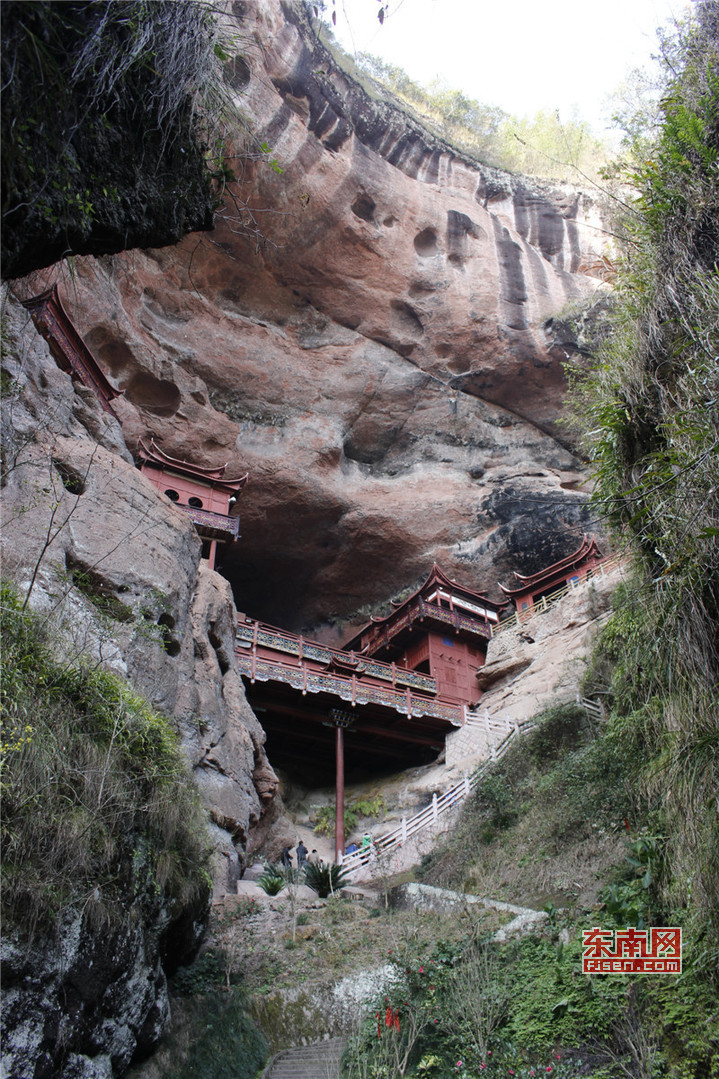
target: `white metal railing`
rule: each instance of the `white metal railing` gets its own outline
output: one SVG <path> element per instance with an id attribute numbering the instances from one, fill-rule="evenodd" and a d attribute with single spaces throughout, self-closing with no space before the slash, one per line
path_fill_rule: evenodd
<path id="1" fill-rule="evenodd" d="M 400 825 L 388 833 L 372 838 L 370 845 L 341 858 L 341 864 L 351 871 L 366 865 L 377 857 L 405 844 L 408 839 L 436 823 L 441 815 L 455 808 L 465 800 L 492 764 L 503 757 L 516 737 L 535 728 L 537 724 L 531 719 L 514 722 L 505 717 L 501 722 L 481 717 L 477 722 L 483 725 L 489 721 L 492 730 L 506 729 L 507 733 L 500 743 L 490 749 L 490 757 L 479 766 L 472 775 L 465 774 L 462 780 L 441 795 L 433 794 L 430 804 L 410 818 L 402 818 Z"/>
<path id="2" fill-rule="evenodd" d="M 600 703 L 583 697 L 577 693 L 576 701 L 589 715 L 596 719 L 604 719 L 604 709 Z"/>
<path id="3" fill-rule="evenodd" d="M 472 712 L 469 708 L 465 708 L 464 726 L 482 729 L 489 733 L 500 730 L 509 731 L 515 724 L 506 713 L 502 718 L 493 718 L 486 708 L 483 713 Z"/>
<path id="4" fill-rule="evenodd" d="M 604 577 L 611 571 L 623 563 L 624 559 L 619 556 L 613 556 L 598 564 L 591 572 L 573 583 L 564 585 L 554 592 L 544 596 L 525 610 L 521 612 L 516 612 L 497 624 L 492 624 L 491 629 L 492 638 L 510 629 L 515 629 L 523 625 L 536 614 L 552 609 L 557 603 L 567 595 L 575 592 L 589 584 L 598 577 Z"/>

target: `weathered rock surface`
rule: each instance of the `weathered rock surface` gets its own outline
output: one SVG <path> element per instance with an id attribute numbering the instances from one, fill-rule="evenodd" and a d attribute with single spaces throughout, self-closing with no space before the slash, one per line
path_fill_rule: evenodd
<path id="1" fill-rule="evenodd" d="M 101 410 L 97 400 L 60 371 L 23 310 L 9 300 L 5 312 L 2 532 L 3 571 L 13 577 L 36 609 L 45 610 L 58 624 L 69 660 L 86 654 L 127 679 L 159 709 L 174 718 L 211 819 L 217 890 L 233 889 L 245 860 L 282 821 L 277 781 L 264 752 L 264 732 L 247 704 L 234 661 L 235 610 L 228 583 L 200 561 L 200 542 L 191 522 L 133 467 L 118 423 Z M 27 945 L 9 933 L 3 957 L 5 1075 L 12 1079 L 45 1076 L 102 1079 L 122 1072 L 134 1054 L 149 1051 L 161 1031 L 169 1007 L 162 963 L 178 963 L 197 944 L 207 911 L 168 910 L 155 896 L 127 897 L 135 915 L 125 927 L 108 934 L 69 913 L 57 932 Z"/>
<path id="2" fill-rule="evenodd" d="M 622 579 L 623 567 L 619 565 L 567 595 L 546 612 L 538 613 L 517 628 L 499 634 L 490 644 L 487 663 L 479 675 L 480 684 L 485 686 L 479 710 L 487 709 L 492 717 L 506 717 L 511 724 L 528 718 L 555 701 L 575 700 L 596 633 L 611 611 L 611 595 Z"/>
<path id="3" fill-rule="evenodd" d="M 264 752 L 264 733 L 247 703 L 234 659 L 235 610 L 228 583 L 200 561 L 200 541 L 190 520 L 132 466 L 118 424 L 58 369 L 25 313 L 9 304 L 10 347 L 4 363 L 15 388 L 5 403 L 6 465 L 2 545 L 5 565 L 31 596 L 32 605 L 52 609 L 61 621 L 71 649 L 97 655 L 107 667 L 123 675 L 161 711 L 176 718 L 199 785 L 212 816 L 243 851 L 255 849 L 277 816 L 272 804 L 279 785 Z"/>
<path id="4" fill-rule="evenodd" d="M 585 508 L 582 466 L 556 425 L 564 388 L 563 360 L 572 352 L 571 340 L 556 341 L 544 324 L 571 300 L 588 294 L 597 283 L 583 273 L 593 256 L 595 209 L 584 195 L 566 188 L 553 189 L 471 162 L 341 70 L 306 24 L 299 5 L 271 1 L 234 6 L 248 72 L 237 100 L 284 170 L 280 176 L 265 162 L 246 163 L 211 236 L 190 237 L 177 248 L 78 261 L 75 278 L 60 286 L 66 306 L 111 379 L 127 393 L 117 408 L 130 449 L 139 435 L 153 434 L 169 453 L 209 464 L 227 460 L 231 472 L 251 472 L 242 500 L 242 540 L 223 562 L 239 607 L 269 621 L 341 637 L 395 590 L 414 584 L 435 560 L 470 585 L 493 588 L 513 568 L 528 572 L 566 553 L 590 524 Z M 258 245 L 246 225 L 251 211 L 264 236 Z"/>
<path id="5" fill-rule="evenodd" d="M 67 1079 L 109 1079 L 125 1070 L 134 1056 L 149 1052 L 159 1038 L 169 1014 L 166 978 L 162 965 L 163 938 L 172 918 L 162 903 L 147 898 L 140 917 L 117 931 L 99 933 L 84 923 L 82 912 L 72 911 L 62 918 L 54 933 L 36 938 L 30 946 L 5 932 L 2 951 L 3 1003 L 3 1076 L 12 1079 L 46 1076 Z M 139 903 L 134 910 L 140 916 Z"/>

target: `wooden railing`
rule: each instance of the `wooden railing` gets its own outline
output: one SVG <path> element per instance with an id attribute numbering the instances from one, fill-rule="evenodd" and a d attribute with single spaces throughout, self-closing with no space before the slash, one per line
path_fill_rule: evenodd
<path id="1" fill-rule="evenodd" d="M 194 507 L 176 502 L 174 506 L 188 514 L 196 525 L 210 530 L 225 533 L 236 538 L 239 532 L 239 517 L 226 515 L 204 509 Z"/>
<path id="2" fill-rule="evenodd" d="M 406 687 L 417 692 L 435 695 L 437 691 L 436 679 L 427 674 L 406 669 L 394 663 L 388 663 L 322 644 L 263 623 L 249 621 L 239 623 L 236 632 L 236 647 L 240 652 L 256 652 L 258 645 L 291 658 L 283 662 L 295 660 L 300 667 L 305 660 L 330 668 L 334 664 L 345 669 L 347 674 L 353 673 L 375 680 L 389 683 L 394 687 L 399 686 Z"/>
<path id="3" fill-rule="evenodd" d="M 543 597 L 521 612 L 516 612 L 498 623 L 491 626 L 491 637 L 523 625 L 533 616 L 551 609 L 566 596 L 577 591 L 597 578 L 605 577 L 608 573 L 622 564 L 623 560 L 618 555 L 601 562 L 588 574 L 581 577 L 573 583 L 564 585 L 555 591 Z"/>
<path id="4" fill-rule="evenodd" d="M 604 709 L 600 703 L 584 697 L 578 694 L 576 698 L 577 703 L 586 711 L 589 716 L 596 720 L 602 720 L 604 717 Z"/>
<path id="5" fill-rule="evenodd" d="M 362 640 L 373 649 L 380 644 L 387 646 L 401 630 L 419 620 L 427 618 L 442 622 L 452 627 L 457 631 L 466 630 L 476 635 L 483 636 L 489 639 L 492 634 L 493 622 L 464 614 L 456 609 L 449 609 L 427 601 L 420 596 L 395 619 L 391 617 L 385 622 L 371 627 L 362 636 Z"/>
<path id="6" fill-rule="evenodd" d="M 291 686 L 303 694 L 328 693 L 353 705 L 375 704 L 389 708 L 409 718 L 426 716 L 445 721 L 449 725 L 460 728 L 463 718 L 463 706 L 414 693 L 409 689 L 395 689 L 366 681 L 358 674 L 343 675 L 320 671 L 305 664 L 292 665 L 260 658 L 255 654 L 236 649 L 238 671 L 252 682 L 259 681 L 278 681 Z"/>
<path id="7" fill-rule="evenodd" d="M 431 803 L 411 818 L 403 818 L 399 826 L 388 833 L 374 837 L 368 847 L 342 857 L 341 862 L 349 870 L 356 870 L 382 858 L 422 831 L 435 825 L 441 815 L 455 808 L 465 800 L 493 763 L 502 758 L 517 737 L 534 729 L 537 724 L 530 718 L 515 723 L 506 719 L 495 721 L 479 717 L 475 720 L 468 718 L 466 722 L 484 725 L 489 722 L 493 729 L 505 729 L 510 724 L 506 734 L 502 741 L 491 749 L 491 756 L 471 775 L 465 774 L 462 780 L 441 795 L 433 794 Z"/>

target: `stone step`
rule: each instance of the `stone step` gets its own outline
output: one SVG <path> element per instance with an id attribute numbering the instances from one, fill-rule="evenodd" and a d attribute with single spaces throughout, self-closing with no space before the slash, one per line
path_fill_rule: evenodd
<path id="1" fill-rule="evenodd" d="M 326 1040 L 311 1045 L 297 1047 L 283 1051 L 275 1056 L 263 1074 L 263 1079 L 338 1079 L 340 1062 L 346 1043 L 344 1038 Z"/>

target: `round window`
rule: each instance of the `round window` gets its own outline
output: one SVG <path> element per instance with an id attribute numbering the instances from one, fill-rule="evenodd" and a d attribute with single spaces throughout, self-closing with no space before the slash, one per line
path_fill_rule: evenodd
<path id="1" fill-rule="evenodd" d="M 193 496 L 188 499 L 188 504 L 190 507 L 199 509 L 203 507 L 203 503 L 197 496 Z"/>
<path id="2" fill-rule="evenodd" d="M 168 489 L 164 492 L 171 501 L 175 502 L 179 501 L 179 496 L 178 492 L 172 489 Z"/>

